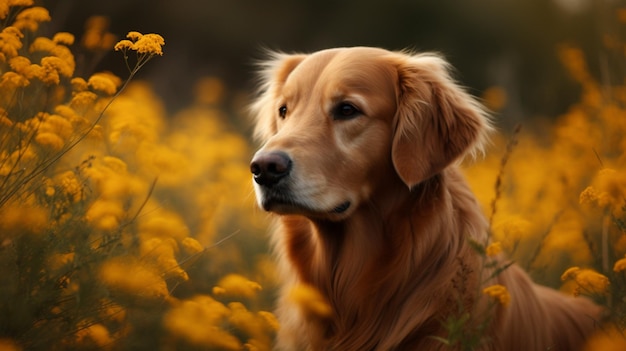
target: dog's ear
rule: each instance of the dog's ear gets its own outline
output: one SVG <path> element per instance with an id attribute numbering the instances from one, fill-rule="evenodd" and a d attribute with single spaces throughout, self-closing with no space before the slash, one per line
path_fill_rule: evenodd
<path id="1" fill-rule="evenodd" d="M 275 106 L 279 92 L 289 75 L 306 57 L 306 55 L 300 54 L 287 54 L 276 52 L 268 52 L 268 58 L 259 63 L 259 83 L 258 96 L 250 106 L 250 113 L 254 117 L 255 121 L 254 137 L 259 141 L 263 142 L 276 133 L 276 121 L 275 117 L 278 113 L 279 106 Z"/>
<path id="2" fill-rule="evenodd" d="M 395 118 L 395 128 L 392 147 L 392 160 L 397 173 L 407 186 L 411 187 L 433 176 L 466 153 L 481 149 L 487 134 L 491 129 L 487 115 L 477 100 L 468 94 L 451 79 L 449 72 L 449 65 L 441 58 L 432 54 L 411 56 L 400 54 L 404 56 L 397 63 L 399 81 L 398 96 L 398 107 Z"/>

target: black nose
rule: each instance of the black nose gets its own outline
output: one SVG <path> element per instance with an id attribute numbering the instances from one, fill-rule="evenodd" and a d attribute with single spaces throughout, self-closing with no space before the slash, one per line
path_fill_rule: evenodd
<path id="1" fill-rule="evenodd" d="M 266 153 L 257 153 L 252 160 L 250 165 L 250 169 L 254 177 L 255 182 L 260 185 L 270 187 L 276 184 L 281 179 L 288 175 L 292 167 L 292 162 L 288 155 L 283 152 L 270 152 Z"/>

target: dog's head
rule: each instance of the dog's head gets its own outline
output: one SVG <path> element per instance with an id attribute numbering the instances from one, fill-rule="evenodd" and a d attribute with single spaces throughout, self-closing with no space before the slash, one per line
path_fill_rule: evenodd
<path id="1" fill-rule="evenodd" d="M 262 74 L 262 91 L 252 108 L 256 121 L 255 135 L 264 144 L 253 158 L 251 165 L 258 202 L 265 210 L 283 214 L 300 214 L 311 217 L 339 220 L 347 217 L 362 204 L 370 201 L 373 193 L 394 182 L 403 182 L 409 189 L 438 173 L 463 155 L 480 147 L 490 127 L 485 112 L 475 100 L 454 83 L 449 74 L 446 62 L 434 55 L 416 55 L 360 47 L 324 50 L 310 55 L 275 54 L 265 64 Z"/>

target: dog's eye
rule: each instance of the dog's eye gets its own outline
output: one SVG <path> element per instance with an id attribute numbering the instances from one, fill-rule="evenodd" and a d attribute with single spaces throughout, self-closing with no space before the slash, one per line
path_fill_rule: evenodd
<path id="1" fill-rule="evenodd" d="M 287 113 L 287 109 L 286 105 L 282 105 L 278 110 L 279 115 L 281 118 L 285 118 Z"/>
<path id="2" fill-rule="evenodd" d="M 361 113 L 355 106 L 350 103 L 344 102 L 343 102 L 336 106 L 334 113 L 333 111 L 333 118 L 336 120 L 344 120 L 353 118 L 357 116 Z"/>

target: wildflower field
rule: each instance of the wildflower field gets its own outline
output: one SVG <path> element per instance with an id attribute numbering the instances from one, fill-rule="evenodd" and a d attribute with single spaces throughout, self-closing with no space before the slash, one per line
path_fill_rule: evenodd
<path id="1" fill-rule="evenodd" d="M 48 10 L 34 5 L 33 0 L 0 0 L 0 350 L 269 350 L 278 324 L 271 312 L 276 284 L 274 267 L 268 253 L 265 215 L 256 210 L 248 166 L 253 147 L 222 104 L 225 87 L 219 79 L 207 77 L 197 80 L 194 104 L 170 116 L 150 85 L 135 78 L 143 66 L 167 53 L 167 37 L 130 31 L 124 39 L 108 31 L 106 18 L 88 18 L 85 33 L 60 32 L 46 37 L 38 28 L 51 20 Z M 581 89 L 581 97 L 564 115 L 531 123 L 511 132 L 505 130 L 496 136 L 484 159 L 467 165 L 466 174 L 492 224 L 493 245 L 488 250 L 503 250 L 531 273 L 536 281 L 576 295 L 589 295 L 609 308 L 610 321 L 587 348 L 624 350 L 626 322 L 626 81 L 621 77 L 618 84 L 606 84 L 590 73 L 584 53 L 572 45 L 558 48 L 564 69 Z M 80 77 L 78 63 L 88 66 L 108 51 L 127 65 L 128 75 L 120 77 L 108 72 L 92 72 Z M 504 102 L 496 87 L 485 93 L 485 102 L 495 109 Z M 296 297 L 301 304 L 317 303 L 315 292 L 304 291 Z M 502 297 L 506 287 L 485 291 Z M 623 54 L 626 43 L 610 41 Z"/>

